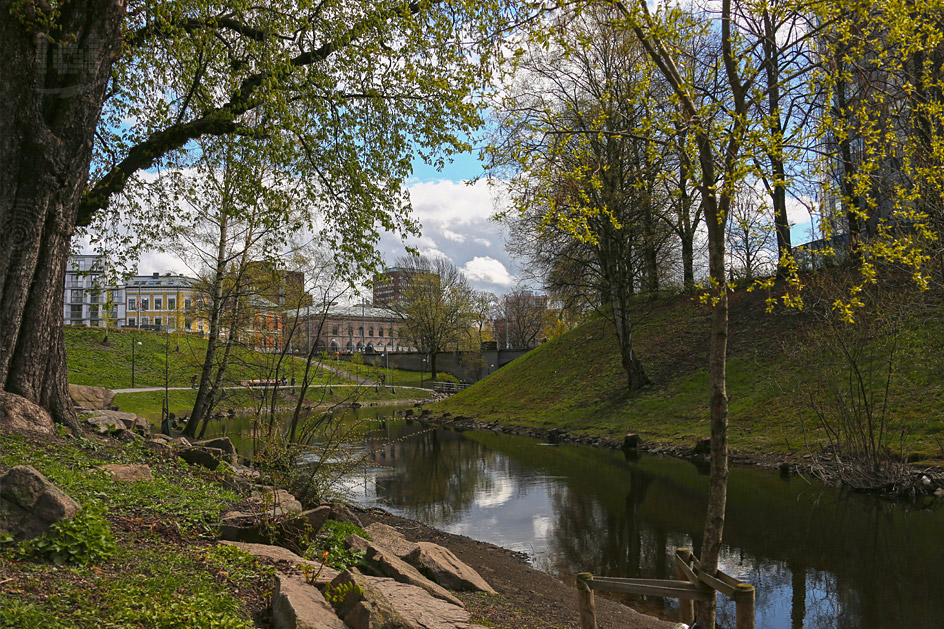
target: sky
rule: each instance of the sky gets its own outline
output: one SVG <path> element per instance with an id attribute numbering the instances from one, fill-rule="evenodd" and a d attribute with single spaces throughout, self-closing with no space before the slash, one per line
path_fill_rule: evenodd
<path id="1" fill-rule="evenodd" d="M 496 208 L 494 197 L 498 192 L 481 179 L 471 186 L 467 182 L 482 173 L 481 164 L 473 153 L 459 155 L 440 172 L 420 161 L 414 164 L 414 174 L 407 182 L 415 217 L 422 225 L 422 237 L 410 237 L 405 243 L 395 234 L 383 234 L 379 244 L 380 252 L 389 266 L 393 266 L 397 258 L 406 255 L 405 244 L 415 248 L 423 255 L 447 257 L 462 271 L 475 289 L 489 291 L 498 295 L 514 290 L 518 281 L 518 267 L 505 250 L 502 227 L 490 219 Z M 186 266 L 172 254 L 155 251 L 142 252 L 138 267 L 140 275 L 167 271 L 190 274 Z"/>

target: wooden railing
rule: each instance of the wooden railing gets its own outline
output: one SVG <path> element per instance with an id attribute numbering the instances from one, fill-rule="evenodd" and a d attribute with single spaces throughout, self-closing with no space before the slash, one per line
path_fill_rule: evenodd
<path id="1" fill-rule="evenodd" d="M 753 586 L 739 581 L 718 570 L 714 576 L 704 572 L 701 565 L 688 548 L 678 548 L 675 553 L 676 573 L 679 580 L 636 579 L 608 577 L 595 577 L 590 573 L 581 573 L 576 576 L 581 629 L 597 629 L 595 614 L 594 591 L 611 592 L 679 599 L 680 621 L 690 625 L 694 622 L 694 600 L 708 602 L 712 600 L 713 590 L 722 593 L 736 602 L 736 629 L 754 629 L 755 592 Z"/>

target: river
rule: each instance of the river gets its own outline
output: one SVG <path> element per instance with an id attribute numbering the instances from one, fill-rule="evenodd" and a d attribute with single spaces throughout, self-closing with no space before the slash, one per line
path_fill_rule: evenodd
<path id="1" fill-rule="evenodd" d="M 526 553 L 536 567 L 566 579 L 583 570 L 606 576 L 674 578 L 673 554 L 677 547 L 699 548 L 708 478 L 689 461 L 644 455 L 630 462 L 619 452 L 580 446 L 551 446 L 534 439 L 483 432 L 455 432 L 394 418 L 399 408 L 361 408 L 356 415 L 377 420 L 354 448 L 366 457 L 364 469 L 345 486 L 350 499 L 456 533 Z M 944 626 L 944 510 L 909 509 L 872 497 L 826 487 L 806 479 L 753 468 L 731 469 L 721 569 L 755 586 L 758 628 L 936 628 Z M 719 595 L 719 624 L 733 627 L 734 606 Z M 678 602 L 651 598 L 642 606 L 672 613 Z M 238 442 L 238 429 L 229 433 Z"/>

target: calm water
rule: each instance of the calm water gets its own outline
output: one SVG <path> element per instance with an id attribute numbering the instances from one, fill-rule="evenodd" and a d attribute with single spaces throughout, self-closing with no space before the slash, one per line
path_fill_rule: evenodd
<path id="1" fill-rule="evenodd" d="M 475 432 L 458 433 L 393 419 L 375 424 L 362 445 L 368 459 L 367 470 L 347 486 L 352 499 L 453 532 L 527 553 L 536 567 L 565 578 L 581 570 L 609 576 L 674 578 L 673 552 L 679 546 L 699 548 L 708 480 L 692 464 L 674 459 L 644 456 L 632 463 L 616 452 L 577 446 L 552 447 L 533 439 Z M 764 470 L 741 468 L 731 470 L 722 569 L 756 586 L 758 628 L 944 628 L 944 510 L 905 510 L 877 499 L 836 490 Z M 720 597 L 719 622 L 732 627 L 734 607 Z M 392 417 L 392 409 L 359 409 L 360 416 Z M 674 603 L 654 601 L 668 612 Z"/>

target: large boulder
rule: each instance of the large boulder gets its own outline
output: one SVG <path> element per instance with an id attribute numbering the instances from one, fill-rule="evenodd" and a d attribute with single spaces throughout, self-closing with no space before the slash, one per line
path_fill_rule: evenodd
<path id="1" fill-rule="evenodd" d="M 300 579 L 277 573 L 276 586 L 272 596 L 272 617 L 274 629 L 348 629 L 347 625 L 339 618 L 319 590 Z"/>
<path id="2" fill-rule="evenodd" d="M 433 543 L 425 542 L 418 542 L 415 549 L 405 558 L 425 576 L 437 583 L 452 590 L 461 591 L 478 591 L 495 594 L 495 590 L 472 568 L 463 562 L 448 549 Z"/>
<path id="3" fill-rule="evenodd" d="M 79 408 L 94 410 L 117 410 L 117 407 L 113 403 L 115 395 L 114 391 L 100 386 L 92 386 L 68 384 L 69 393 L 74 405 Z"/>
<path id="4" fill-rule="evenodd" d="M 0 530 L 8 533 L 18 540 L 36 537 L 47 532 L 53 523 L 74 517 L 81 507 L 78 503 L 62 491 L 31 466 L 20 465 L 12 468 L 0 477 Z"/>
<path id="5" fill-rule="evenodd" d="M 349 568 L 337 576 L 331 583 L 332 590 L 344 589 L 343 585 L 351 587 L 344 599 L 335 603 L 337 614 L 350 629 L 424 629 L 419 625 L 410 622 L 401 615 L 386 596 L 373 586 L 369 580 L 355 568 Z"/>
<path id="6" fill-rule="evenodd" d="M 85 420 L 96 430 L 101 433 L 112 432 L 116 432 L 124 429 L 135 432 L 144 436 L 150 436 L 151 427 L 147 419 L 138 416 L 133 413 L 110 410 L 98 410 L 91 415 Z"/>
<path id="7" fill-rule="evenodd" d="M 256 485 L 253 489 L 250 497 L 249 502 L 261 508 L 263 512 L 270 516 L 276 516 L 294 513 L 298 514 L 302 512 L 303 508 L 300 502 L 289 492 L 283 489 L 265 485 Z"/>
<path id="8" fill-rule="evenodd" d="M 56 431 L 52 418 L 46 410 L 25 398 L 8 392 L 0 392 L 0 425 L 3 429 L 15 432 L 33 432 L 45 434 L 52 434 Z"/>
<path id="9" fill-rule="evenodd" d="M 356 535 L 350 535 L 345 543 L 351 550 L 364 552 L 364 562 L 370 570 L 378 576 L 389 577 L 399 582 L 417 586 L 421 588 L 433 596 L 458 606 L 464 606 L 461 601 L 441 586 L 422 575 L 416 568 L 372 543 Z"/>
<path id="10" fill-rule="evenodd" d="M 401 583 L 389 578 L 367 577 L 368 582 L 388 600 L 392 603 L 397 612 L 412 625 L 428 629 L 480 629 L 480 625 L 471 624 L 471 615 L 467 610 L 432 596 L 422 589 L 412 585 Z"/>
<path id="11" fill-rule="evenodd" d="M 224 460 L 225 456 L 221 449 L 194 446 L 193 447 L 183 448 L 178 451 L 178 456 L 191 465 L 198 465 L 206 468 L 212 471 L 216 470 Z"/>
<path id="12" fill-rule="evenodd" d="M 375 522 L 366 527 L 365 530 L 375 544 L 402 559 L 404 559 L 417 548 L 417 543 L 409 541 L 397 530 L 387 525 L 377 522 Z"/>
<path id="13" fill-rule="evenodd" d="M 220 450 L 223 454 L 222 460 L 232 465 L 236 464 L 238 460 L 238 455 L 235 447 L 228 437 L 219 437 L 213 439 L 193 442 L 193 446 L 210 448 Z"/>

